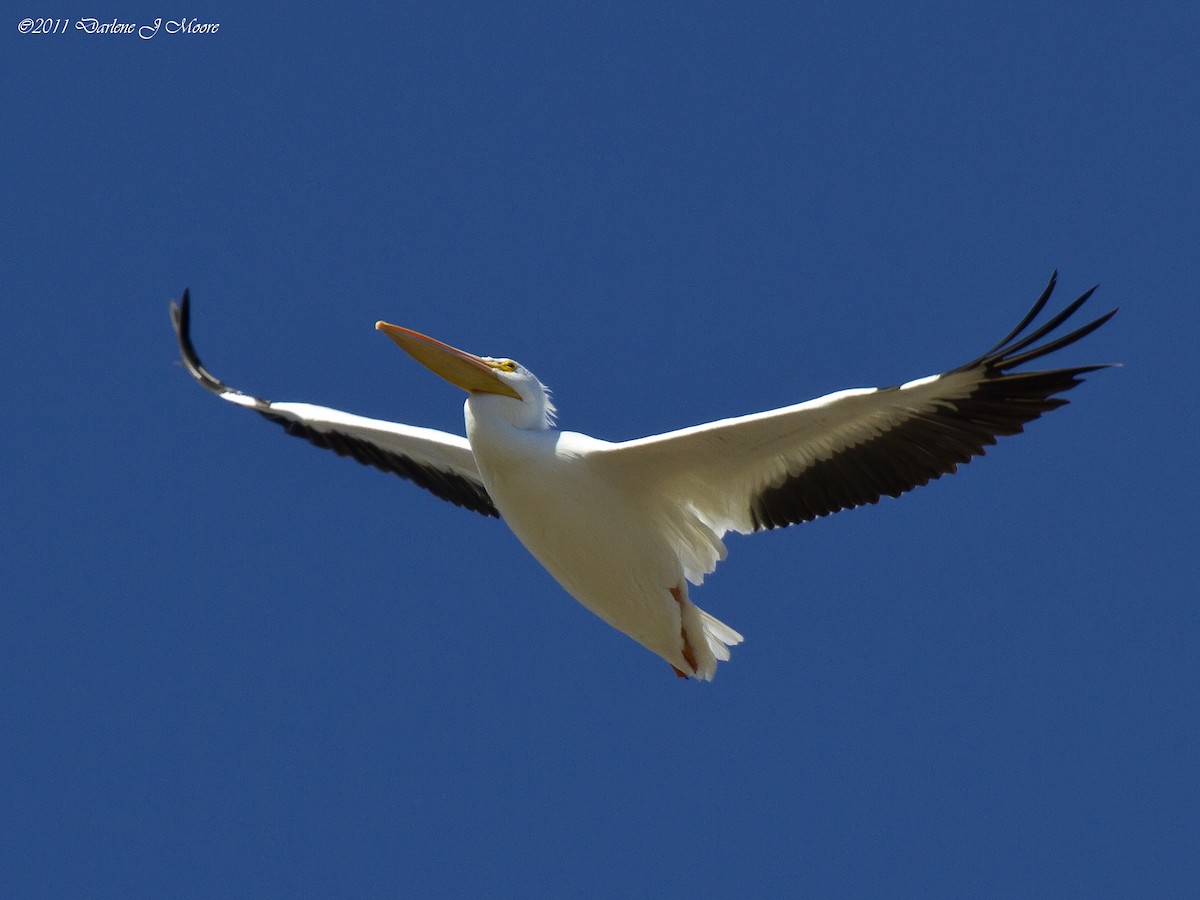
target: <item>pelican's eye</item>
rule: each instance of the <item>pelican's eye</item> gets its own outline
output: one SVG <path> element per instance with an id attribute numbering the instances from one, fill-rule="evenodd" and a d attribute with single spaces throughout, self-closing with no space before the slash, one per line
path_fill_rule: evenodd
<path id="1" fill-rule="evenodd" d="M 516 363 L 509 359 L 502 359 L 495 362 L 495 367 L 505 372 L 515 372 L 518 367 Z"/>

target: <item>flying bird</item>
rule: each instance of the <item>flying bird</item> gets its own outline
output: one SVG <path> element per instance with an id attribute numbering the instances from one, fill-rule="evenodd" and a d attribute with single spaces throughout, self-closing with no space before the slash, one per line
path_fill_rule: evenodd
<path id="1" fill-rule="evenodd" d="M 306 403 L 271 402 L 229 387 L 203 367 L 190 338 L 189 291 L 170 309 L 184 365 L 200 385 L 225 400 L 251 410 L 316 445 L 410 481 L 451 503 L 484 515 L 502 518 L 534 557 L 582 605 L 668 662 L 678 676 L 709 680 L 743 635 L 695 606 L 688 593 L 727 556 L 722 536 L 784 527 L 901 494 L 958 469 L 1002 436 L 1020 433 L 1026 423 L 1068 402 L 1060 396 L 1104 364 L 1017 372 L 1017 368 L 1078 341 L 1111 319 L 1116 309 L 1062 336 L 1051 337 L 1092 295 L 1093 287 L 1035 330 L 1026 333 L 1054 290 L 1057 271 L 1026 317 L 996 346 L 958 368 L 890 387 L 846 389 L 804 403 L 623 442 L 611 442 L 555 428 L 555 410 L 546 387 L 526 367 L 508 358 L 479 357 L 404 327 L 379 321 L 375 326 L 426 368 L 466 391 L 465 436 L 369 418 Z"/>

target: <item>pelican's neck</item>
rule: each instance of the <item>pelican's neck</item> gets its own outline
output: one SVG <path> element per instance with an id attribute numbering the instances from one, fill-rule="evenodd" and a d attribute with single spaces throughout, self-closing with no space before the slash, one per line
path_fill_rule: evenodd
<path id="1" fill-rule="evenodd" d="M 547 427 L 544 416 L 539 419 L 522 401 L 495 395 L 474 393 L 470 395 L 464 406 L 464 418 L 468 439 L 473 439 L 475 435 L 485 434 L 499 434 L 516 431 L 544 431 Z"/>
<path id="2" fill-rule="evenodd" d="M 485 484 L 490 492 L 502 491 L 514 471 L 526 471 L 537 468 L 543 450 L 552 453 L 558 431 L 550 425 L 544 412 L 538 416 L 536 408 L 512 398 L 477 393 L 469 396 L 464 408 L 466 434 Z"/>
<path id="3" fill-rule="evenodd" d="M 522 395 L 522 400 L 491 393 L 473 392 L 469 394 L 464 407 L 464 415 L 469 436 L 472 429 L 497 427 L 528 431 L 544 431 L 553 428 L 554 408 L 545 390 L 540 383 L 533 385 L 522 385 L 518 388 Z"/>

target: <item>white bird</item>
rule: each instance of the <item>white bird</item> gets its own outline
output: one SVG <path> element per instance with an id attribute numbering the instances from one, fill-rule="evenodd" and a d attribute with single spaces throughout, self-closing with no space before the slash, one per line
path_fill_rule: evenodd
<path id="1" fill-rule="evenodd" d="M 1022 432 L 1024 424 L 1067 402 L 1059 396 L 1103 364 L 1016 373 L 1015 368 L 1078 341 L 1108 321 L 1115 309 L 1073 332 L 1035 346 L 1079 309 L 1095 287 L 1027 336 L 1021 336 L 1048 301 L 1058 274 L 1014 330 L 992 349 L 956 369 L 891 387 L 842 390 L 804 403 L 625 442 L 610 442 L 555 428 L 555 410 L 545 387 L 528 369 L 510 359 L 475 356 L 409 329 L 381 322 L 375 326 L 424 366 L 467 392 L 464 437 L 302 403 L 271 402 L 228 387 L 204 369 L 189 337 L 189 292 L 170 307 L 184 365 L 204 388 L 283 426 L 288 433 L 416 483 L 441 498 L 484 515 L 499 516 L 568 593 L 602 619 L 666 660 L 679 676 L 709 680 L 743 635 L 693 605 L 687 584 L 699 585 L 726 555 L 723 535 L 784 527 L 902 493 L 951 472 L 980 454 L 1000 436 Z"/>

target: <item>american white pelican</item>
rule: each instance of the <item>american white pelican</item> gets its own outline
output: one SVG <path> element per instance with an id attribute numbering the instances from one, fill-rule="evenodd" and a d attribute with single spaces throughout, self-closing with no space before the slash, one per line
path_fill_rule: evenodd
<path id="1" fill-rule="evenodd" d="M 171 310 L 184 365 L 203 387 L 282 426 L 288 433 L 413 482 L 444 499 L 484 515 L 502 517 L 535 558 L 586 608 L 666 660 L 679 676 L 710 679 L 742 635 L 692 604 L 687 583 L 698 585 L 727 554 L 722 535 L 783 527 L 900 494 L 958 469 L 1002 436 L 1022 432 L 1024 424 L 1067 402 L 1059 397 L 1102 364 L 1017 372 L 1013 369 L 1080 340 L 1114 316 L 1116 309 L 1070 333 L 1036 345 L 1075 313 L 1096 288 L 1089 290 L 1045 324 L 1022 336 L 1046 303 L 1056 283 L 1056 272 L 1038 301 L 1012 332 L 992 349 L 956 369 L 891 387 L 850 389 L 781 409 L 719 421 L 616 444 L 554 427 L 555 411 L 544 385 L 523 366 L 507 358 L 478 357 L 411 330 L 379 321 L 376 326 L 417 361 L 468 393 L 465 408 L 466 438 L 302 403 L 270 402 L 228 387 L 205 369 L 190 342 L 188 290 Z"/>

